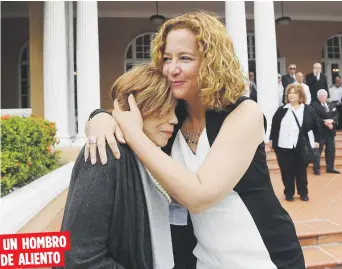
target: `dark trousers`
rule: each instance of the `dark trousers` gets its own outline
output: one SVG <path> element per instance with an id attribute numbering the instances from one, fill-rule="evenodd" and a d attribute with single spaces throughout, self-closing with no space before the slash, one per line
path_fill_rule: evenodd
<path id="1" fill-rule="evenodd" d="M 303 161 L 300 156 L 296 149 L 285 149 L 277 147 L 275 150 L 278 162 L 280 169 L 283 182 L 285 188 L 284 192 L 285 196 L 292 197 L 295 193 L 295 182 L 297 187 L 297 191 L 300 196 L 304 196 L 308 194 L 308 190 L 307 185 L 308 185 L 307 176 L 307 171 L 308 163 Z"/>
<path id="2" fill-rule="evenodd" d="M 328 171 L 330 171 L 334 169 L 335 153 L 335 137 L 331 136 L 325 136 L 320 140 L 319 147 L 319 152 L 321 156 L 321 154 L 325 145 L 325 151 L 326 169 Z M 314 166 L 313 170 L 316 171 L 320 170 L 320 162 L 321 158 L 320 157 L 314 162 Z"/>
<path id="3" fill-rule="evenodd" d="M 336 106 L 338 112 L 340 116 L 339 117 L 338 123 L 337 125 L 337 129 L 342 130 L 342 104 L 340 104 Z"/>
<path id="4" fill-rule="evenodd" d="M 196 269 L 196 265 L 197 261 L 196 257 L 193 255 L 193 251 L 197 243 L 197 240 L 194 234 L 193 227 L 191 221 L 190 216 L 188 216 L 188 225 L 182 226 L 171 225 L 171 232 L 173 248 L 174 260 L 175 265 L 174 269 Z"/>

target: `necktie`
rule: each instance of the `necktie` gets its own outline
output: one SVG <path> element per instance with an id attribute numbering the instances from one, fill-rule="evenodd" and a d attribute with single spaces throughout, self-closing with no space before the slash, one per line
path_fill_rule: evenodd
<path id="1" fill-rule="evenodd" d="M 328 103 L 323 103 L 323 105 L 325 109 L 326 112 L 329 112 L 329 108 L 327 104 Z"/>

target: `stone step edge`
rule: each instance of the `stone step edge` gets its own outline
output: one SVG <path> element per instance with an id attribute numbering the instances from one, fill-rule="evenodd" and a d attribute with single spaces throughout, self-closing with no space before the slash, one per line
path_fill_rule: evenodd
<path id="1" fill-rule="evenodd" d="M 342 269 L 342 265 L 340 264 L 336 261 L 332 262 L 324 262 L 312 264 L 306 265 L 305 269 Z"/>
<path id="2" fill-rule="evenodd" d="M 303 247 L 316 246 L 322 245 L 323 246 L 331 244 L 342 244 L 342 230 L 338 230 L 336 231 L 332 231 L 322 232 L 312 233 L 301 235 L 297 235 L 301 246 Z"/>
<path id="3" fill-rule="evenodd" d="M 306 264 L 306 269 L 342 269 L 342 265 L 339 261 L 335 260 L 336 261 L 322 262 L 317 261 L 315 262 L 310 264 Z M 327 244 L 323 245 L 307 246 L 302 247 L 302 249 L 319 248 L 320 246 L 335 245 L 342 245 L 342 243 L 333 243 L 331 244 Z"/>

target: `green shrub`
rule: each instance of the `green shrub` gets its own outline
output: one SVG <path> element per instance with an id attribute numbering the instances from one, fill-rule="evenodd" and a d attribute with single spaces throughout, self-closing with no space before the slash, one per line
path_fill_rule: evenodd
<path id="1" fill-rule="evenodd" d="M 44 175 L 57 168 L 59 159 L 60 151 L 51 149 L 58 144 L 56 140 L 56 124 L 38 117 L 31 117 L 25 118 L 17 116 L 1 116 L 1 178 L 0 182 L 1 192 L 1 196 L 8 194 L 13 187 L 20 187 Z"/>

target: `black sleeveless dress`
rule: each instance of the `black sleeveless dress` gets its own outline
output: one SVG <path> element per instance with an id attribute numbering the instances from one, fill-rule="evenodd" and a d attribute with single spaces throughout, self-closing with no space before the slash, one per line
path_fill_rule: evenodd
<path id="1" fill-rule="evenodd" d="M 303 254 L 296 233 L 294 225 L 289 215 L 281 205 L 275 194 L 271 183 L 269 171 L 266 160 L 265 144 L 261 143 L 258 147 L 254 157 L 249 167 L 244 175 L 234 189 L 248 210 L 257 228 L 271 260 L 277 269 L 305 269 L 305 264 Z M 171 225 L 175 264 L 175 269 L 196 269 L 196 258 L 191 254 L 197 243 L 193 230 L 193 227 L 189 216 L 187 226 L 179 226 Z M 248 97 L 241 97 L 236 104 L 228 106 L 224 111 L 216 111 L 210 110 L 206 112 L 206 130 L 210 146 L 212 145 L 226 117 L 242 102 L 249 99 Z M 186 110 L 184 102 L 182 100 L 177 107 L 176 113 L 179 122 L 175 127 L 175 131 L 167 146 L 163 148 L 164 152 L 170 155 L 175 138 L 186 117 Z M 264 117 L 265 122 L 264 126 L 266 131 L 268 125 Z M 245 247 L 248 249 L 248 240 Z"/>

